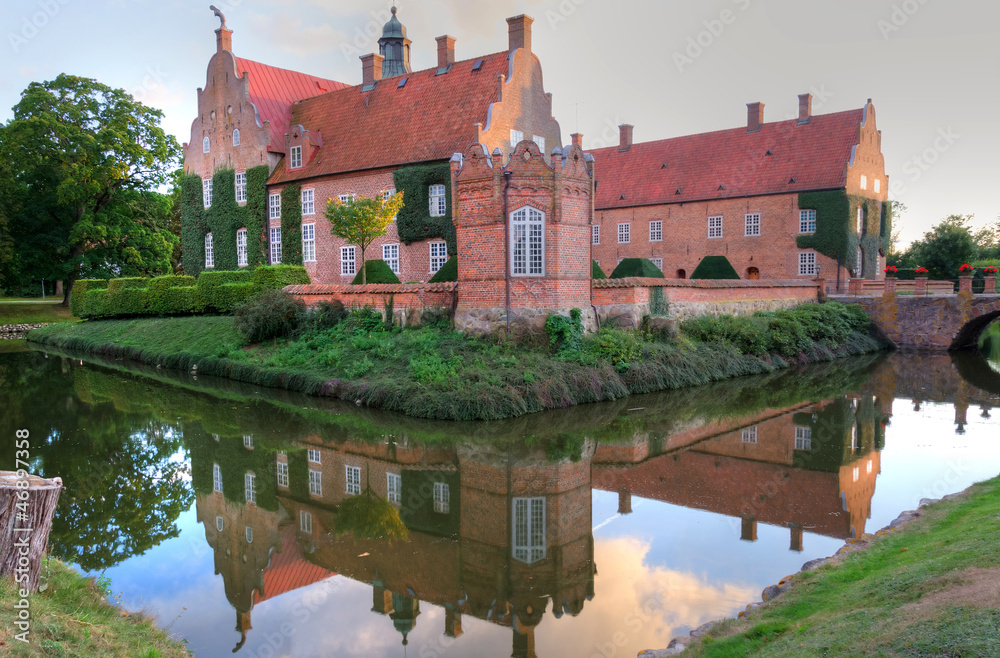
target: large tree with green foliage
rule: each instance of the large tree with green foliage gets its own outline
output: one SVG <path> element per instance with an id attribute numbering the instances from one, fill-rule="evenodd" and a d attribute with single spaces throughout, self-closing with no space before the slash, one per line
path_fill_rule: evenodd
<path id="1" fill-rule="evenodd" d="M 14 235 L 23 275 L 66 280 L 64 305 L 68 303 L 73 281 L 96 271 L 151 274 L 166 272 L 175 243 L 169 236 L 169 205 L 152 196 L 177 165 L 181 151 L 174 137 L 166 134 L 160 126 L 162 111 L 145 106 L 123 90 L 113 89 L 92 79 L 60 74 L 54 81 L 30 83 L 15 108 L 13 119 L 0 130 L 0 159 L 12 164 L 4 195 L 10 198 L 22 233 Z"/>
<path id="2" fill-rule="evenodd" d="M 922 239 L 913 243 L 903 257 L 907 265 L 927 267 L 931 278 L 940 279 L 950 279 L 958 276 L 958 267 L 964 263 L 970 263 L 978 257 L 979 249 L 968 225 L 972 215 L 950 215 L 923 235 Z"/>
<path id="3" fill-rule="evenodd" d="M 360 247 L 361 257 L 362 284 L 367 283 L 367 269 L 364 265 L 366 249 L 377 238 L 385 235 L 389 226 L 403 206 L 403 191 L 392 195 L 382 194 L 372 198 L 362 196 L 344 201 L 332 199 L 328 201 L 326 216 L 330 221 L 332 234 Z"/>

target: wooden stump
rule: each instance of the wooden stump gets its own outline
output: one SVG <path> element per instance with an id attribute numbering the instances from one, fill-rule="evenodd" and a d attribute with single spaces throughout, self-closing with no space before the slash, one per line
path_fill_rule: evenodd
<path id="1" fill-rule="evenodd" d="M 33 592 L 38 589 L 42 556 L 47 548 L 48 538 L 62 486 L 61 478 L 45 479 L 38 476 L 7 471 L 0 471 L 0 576 L 12 577 L 18 587 Z"/>

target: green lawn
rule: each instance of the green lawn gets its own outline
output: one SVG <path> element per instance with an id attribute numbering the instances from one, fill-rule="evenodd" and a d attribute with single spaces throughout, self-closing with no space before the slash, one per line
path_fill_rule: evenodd
<path id="1" fill-rule="evenodd" d="M 0 303 L 0 325 L 15 324 L 33 324 L 62 322 L 76 320 L 69 308 L 57 303 L 53 304 L 36 304 L 32 303 L 14 304 Z"/>
<path id="2" fill-rule="evenodd" d="M 31 626 L 27 644 L 14 637 L 20 631 L 13 623 L 13 605 L 20 600 L 12 580 L 0 577 L 0 650 L 0 654 L 19 658 L 96 656 L 115 658 L 161 658 L 189 656 L 188 652 L 181 643 L 171 639 L 142 614 L 129 614 L 108 602 L 106 593 L 90 579 L 82 577 L 70 567 L 54 559 L 48 561 L 49 575 L 46 580 L 43 564 L 43 584 L 47 585 L 45 591 L 34 594 L 29 599 Z"/>
<path id="3" fill-rule="evenodd" d="M 922 516 L 903 528 L 880 537 L 866 550 L 849 553 L 840 564 L 829 565 L 795 576 L 791 590 L 741 621 L 727 621 L 713 628 L 701 643 L 693 645 L 685 655 L 712 657 L 759 656 L 1000 656 L 1000 554 L 997 550 L 1000 525 L 1000 478 L 973 486 L 965 499 L 941 502 L 923 510 Z"/>

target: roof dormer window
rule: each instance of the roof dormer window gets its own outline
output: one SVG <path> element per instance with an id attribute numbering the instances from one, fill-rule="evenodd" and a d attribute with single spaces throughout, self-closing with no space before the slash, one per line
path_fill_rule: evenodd
<path id="1" fill-rule="evenodd" d="M 302 146 L 293 146 L 290 150 L 290 168 L 293 169 L 301 168 L 303 166 L 302 153 Z"/>

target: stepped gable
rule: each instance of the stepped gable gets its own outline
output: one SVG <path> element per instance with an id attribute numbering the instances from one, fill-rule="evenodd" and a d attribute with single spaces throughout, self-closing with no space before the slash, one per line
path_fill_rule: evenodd
<path id="1" fill-rule="evenodd" d="M 796 119 L 763 124 L 758 131 L 750 132 L 744 127 L 629 145 L 625 149 L 615 146 L 592 151 L 598 183 L 595 202 L 597 210 L 789 193 L 846 187 L 847 164 L 852 160 L 854 147 L 859 143 L 860 125 L 865 118 L 867 108 L 810 117 L 809 123 L 800 124 Z"/>

